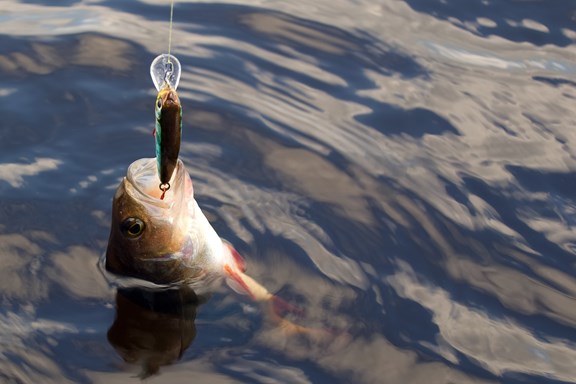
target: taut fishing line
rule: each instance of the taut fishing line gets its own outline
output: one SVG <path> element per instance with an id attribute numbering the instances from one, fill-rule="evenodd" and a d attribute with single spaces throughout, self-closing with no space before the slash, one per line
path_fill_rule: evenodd
<path id="1" fill-rule="evenodd" d="M 170 13 L 169 29 L 168 46 L 168 55 L 170 58 L 171 50 L 172 35 L 173 23 L 173 16 L 174 4 L 174 0 L 171 0 Z"/>
<path id="2" fill-rule="evenodd" d="M 176 90 L 180 79 L 181 69 L 180 64 L 177 58 L 171 54 L 172 37 L 173 27 L 174 0 L 171 0 L 170 5 L 170 13 L 168 37 L 168 53 L 157 56 L 152 63 L 150 69 L 150 73 L 155 86 L 159 92 L 163 87 L 167 85 Z"/>

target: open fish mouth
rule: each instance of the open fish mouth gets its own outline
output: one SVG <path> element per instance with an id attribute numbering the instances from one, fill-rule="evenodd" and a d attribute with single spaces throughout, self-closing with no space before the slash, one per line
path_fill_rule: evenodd
<path id="1" fill-rule="evenodd" d="M 194 254 L 195 246 L 189 235 L 194 228 L 193 216 L 195 205 L 193 194 L 192 183 L 183 163 L 179 159 L 171 181 L 173 187 L 161 198 L 163 192 L 159 187 L 160 183 L 154 158 L 138 159 L 129 166 L 126 176 L 121 182 L 115 194 L 113 203 L 111 231 L 106 256 L 106 269 L 115 274 L 145 279 L 160 284 L 180 282 L 184 277 L 198 274 L 191 259 Z"/>
<path id="2" fill-rule="evenodd" d="M 188 181 L 186 170 L 182 161 L 179 158 L 174 172 L 169 182 L 171 187 L 166 193 L 164 199 L 161 199 L 162 191 L 160 188 L 160 182 L 157 169 L 156 158 L 144 158 L 135 161 L 130 165 L 127 172 L 126 179 L 137 194 L 133 198 L 160 206 L 166 206 L 164 203 L 170 204 L 188 197 L 186 192 L 191 193 L 191 185 Z M 190 191 L 187 190 L 189 186 Z"/>

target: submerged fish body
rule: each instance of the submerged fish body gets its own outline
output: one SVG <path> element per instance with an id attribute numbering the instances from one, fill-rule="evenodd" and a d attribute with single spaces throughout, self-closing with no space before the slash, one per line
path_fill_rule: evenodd
<path id="1" fill-rule="evenodd" d="M 182 125 L 182 107 L 176 90 L 168 85 L 165 85 L 159 92 L 156 101 L 155 114 L 156 120 L 155 131 L 156 153 L 158 172 L 161 184 L 165 185 L 168 184 L 177 165 L 181 141 Z"/>
<path id="2" fill-rule="evenodd" d="M 159 198 L 162 191 L 158 190 L 155 158 L 138 160 L 131 164 L 125 178 L 121 181 L 113 200 L 111 231 L 106 256 L 106 269 L 113 273 L 142 279 L 158 284 L 176 284 L 182 282 L 192 282 L 223 274 L 225 265 L 237 270 L 237 264 L 229 246 L 221 240 L 204 215 L 194 198 L 192 182 L 182 162 L 178 160 L 171 181 L 172 186 L 171 191 L 164 199 Z"/>

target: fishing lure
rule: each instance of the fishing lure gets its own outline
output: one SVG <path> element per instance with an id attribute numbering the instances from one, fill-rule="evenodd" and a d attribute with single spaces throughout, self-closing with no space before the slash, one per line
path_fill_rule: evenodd
<path id="1" fill-rule="evenodd" d="M 155 110 L 156 122 L 155 131 L 156 153 L 157 165 L 160 182 L 160 188 L 163 192 L 162 199 L 164 194 L 170 187 L 170 180 L 177 164 L 181 141 L 182 125 L 182 108 L 176 90 L 167 85 L 158 92 Z"/>
<path id="2" fill-rule="evenodd" d="M 180 64 L 174 56 L 170 55 L 160 55 L 153 62 L 151 66 L 151 75 L 154 83 L 158 91 L 155 108 L 155 128 L 153 133 L 155 137 L 157 166 L 160 183 L 159 188 L 163 191 L 161 198 L 162 200 L 165 194 L 170 188 L 170 180 L 177 164 L 181 141 L 182 125 L 182 107 L 176 89 L 180 76 Z"/>

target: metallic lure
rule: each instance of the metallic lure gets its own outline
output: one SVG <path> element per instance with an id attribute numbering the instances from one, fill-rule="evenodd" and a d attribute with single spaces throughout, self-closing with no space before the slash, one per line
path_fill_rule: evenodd
<path id="1" fill-rule="evenodd" d="M 181 141 L 182 123 L 182 108 L 176 90 L 169 85 L 165 84 L 159 91 L 156 101 L 155 114 L 156 118 L 155 131 L 156 154 L 158 174 L 160 179 L 160 189 L 164 192 L 170 188 L 170 180 L 177 164 Z"/>

